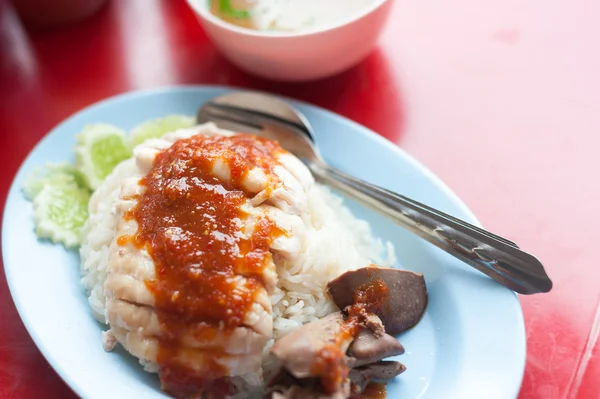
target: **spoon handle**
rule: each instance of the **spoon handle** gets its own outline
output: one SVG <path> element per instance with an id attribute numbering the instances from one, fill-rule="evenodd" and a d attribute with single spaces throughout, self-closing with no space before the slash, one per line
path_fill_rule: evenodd
<path id="1" fill-rule="evenodd" d="M 514 243 L 461 220 L 429 207 L 416 201 L 356 178 L 325 164 L 318 162 L 309 165 L 317 180 L 338 190 L 368 207 L 394 220 L 403 227 L 466 263 L 500 283 L 521 294 L 532 294 L 551 291 L 552 284 L 541 263 L 533 256 L 519 249 Z"/>

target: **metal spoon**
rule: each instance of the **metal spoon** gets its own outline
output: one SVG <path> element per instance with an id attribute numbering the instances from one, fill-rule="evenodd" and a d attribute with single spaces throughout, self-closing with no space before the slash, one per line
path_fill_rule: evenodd
<path id="1" fill-rule="evenodd" d="M 521 294 L 533 294 L 551 291 L 552 282 L 547 275 L 542 264 L 533 256 L 519 249 L 515 243 L 411 199 L 351 176 L 326 164 L 316 148 L 310 124 L 301 113 L 285 102 L 273 96 L 254 92 L 234 92 L 213 99 L 202 106 L 197 115 L 197 122 L 202 123 L 211 121 L 223 128 L 257 135 L 278 141 L 282 147 L 294 154 L 309 167 L 317 181 L 328 185 L 393 220 L 403 227 L 461 260 L 505 286 Z"/>

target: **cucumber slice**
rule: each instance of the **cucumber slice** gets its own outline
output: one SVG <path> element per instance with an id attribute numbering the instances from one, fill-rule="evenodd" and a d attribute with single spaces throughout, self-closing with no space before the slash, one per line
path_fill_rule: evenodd
<path id="1" fill-rule="evenodd" d="M 78 171 L 81 172 L 88 187 L 95 190 L 120 162 L 132 156 L 132 152 L 127 143 L 126 134 L 123 130 L 108 124 L 95 124 L 86 126 L 82 132 L 77 137 L 77 145 L 75 149 L 76 166 Z"/>
<path id="2" fill-rule="evenodd" d="M 72 182 L 61 184 L 53 184 L 45 186 L 38 194 L 33 201 L 34 221 L 36 225 L 36 233 L 39 238 L 44 238 L 48 239 L 54 243 L 61 243 L 68 248 L 76 248 L 80 243 L 81 233 L 81 229 L 88 216 L 88 205 L 90 197 L 90 193 L 87 189 L 79 187 L 76 183 Z"/>
<path id="3" fill-rule="evenodd" d="M 131 147 L 134 147 L 151 138 L 159 138 L 165 134 L 181 128 L 188 128 L 194 125 L 195 121 L 193 117 L 182 115 L 170 115 L 165 117 L 147 121 L 135 127 L 131 132 L 130 143 Z"/>
<path id="4" fill-rule="evenodd" d="M 48 163 L 45 168 L 38 168 L 31 173 L 23 185 L 23 191 L 26 198 L 31 201 L 40 193 L 45 186 L 52 185 L 56 185 L 75 184 L 82 188 L 86 187 L 83 176 L 75 168 L 71 163 L 64 163 L 54 164 Z"/>

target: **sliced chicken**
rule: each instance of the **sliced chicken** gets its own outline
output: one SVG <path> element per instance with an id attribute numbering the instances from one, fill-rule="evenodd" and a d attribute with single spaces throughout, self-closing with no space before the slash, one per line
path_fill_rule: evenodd
<path id="1" fill-rule="evenodd" d="M 244 147 L 218 147 L 221 140 L 213 134 L 210 125 L 193 130 L 176 132 L 159 139 L 150 140 L 134 150 L 134 160 L 124 162 L 118 190 L 110 176 L 106 181 L 116 197 L 111 211 L 115 221 L 107 259 L 103 318 L 111 327 L 104 335 L 105 348 L 110 351 L 117 342 L 149 368 L 157 371 L 182 367 L 195 374 L 197 379 L 241 376 L 249 381 L 260 381 L 263 348 L 272 337 L 273 322 L 270 296 L 277 283 L 276 262 L 295 259 L 303 249 L 306 228 L 300 216 L 307 205 L 306 191 L 314 182 L 305 167 L 287 158 L 285 163 L 277 161 L 278 153 L 269 152 L 270 144 L 253 151 L 274 157 L 251 165 Z M 171 179 L 162 187 L 165 201 L 193 205 L 197 191 L 220 198 L 233 198 L 239 202 L 238 211 L 226 217 L 216 214 L 220 221 L 211 216 L 221 204 L 216 202 L 214 206 L 203 202 L 197 204 L 206 227 L 200 234 L 210 236 L 204 242 L 213 243 L 234 260 L 229 266 L 218 263 L 204 263 L 205 256 L 199 251 L 186 253 L 192 230 L 184 224 L 170 224 L 165 206 L 159 209 L 164 215 L 157 225 L 170 227 L 149 232 L 165 242 L 163 247 L 155 248 L 141 241 L 141 229 L 139 207 L 144 196 L 153 194 L 147 182 L 165 178 L 171 174 L 183 173 L 181 178 Z M 199 318 L 185 309 L 194 303 L 195 299 L 180 298 L 179 291 L 174 290 L 170 301 L 156 295 L 161 291 L 166 269 L 159 269 L 155 256 L 163 252 L 167 254 L 187 254 L 189 258 L 172 258 L 183 262 L 190 271 L 181 290 L 208 274 L 225 285 L 213 288 L 211 300 L 220 308 L 199 308 Z M 202 168 L 202 161 L 194 166 L 185 156 L 195 156 L 194 150 L 210 161 L 210 169 L 200 173 L 209 173 L 215 177 L 205 181 L 184 173 L 189 167 Z M 170 148 L 177 142 L 184 157 L 172 164 L 157 164 L 157 157 L 178 156 Z M 192 147 L 198 133 L 214 138 L 207 147 Z M 178 397 L 176 388 L 163 380 L 163 387 Z M 232 320 L 219 319 L 225 310 L 231 308 Z M 233 230 L 224 232 L 218 223 L 228 222 Z M 91 207 L 105 206 L 100 200 L 92 198 Z M 226 134 L 230 141 L 235 145 L 237 138 Z M 220 281 L 218 268 L 222 268 L 225 273 Z M 240 189 L 244 196 L 228 193 Z M 152 218 L 152 213 L 143 213 L 141 218 Z M 195 210 L 192 206 L 189 215 L 193 219 Z M 244 172 L 240 175 L 240 168 L 249 166 Z M 221 299 L 213 295 L 230 295 Z M 101 189 L 105 196 L 110 188 Z"/>

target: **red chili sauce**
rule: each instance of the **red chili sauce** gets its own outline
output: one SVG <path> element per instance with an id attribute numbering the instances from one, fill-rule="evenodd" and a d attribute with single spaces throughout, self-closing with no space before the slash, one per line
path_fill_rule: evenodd
<path id="1" fill-rule="evenodd" d="M 236 135 L 231 137 L 198 135 L 193 137 L 176 141 L 171 147 L 158 154 L 150 171 L 139 183 L 145 187 L 145 192 L 138 197 L 138 205 L 125 216 L 137 220 L 139 230 L 131 239 L 134 244 L 148 251 L 155 263 L 156 278 L 145 283 L 155 298 L 155 306 L 161 329 L 157 359 L 162 388 L 175 397 L 186 398 L 211 390 L 213 394 L 226 389 L 227 368 L 216 362 L 225 352 L 220 348 L 208 350 L 194 349 L 184 345 L 180 337 L 192 334 L 195 339 L 213 339 L 218 334 L 228 335 L 237 327 L 242 326 L 246 314 L 255 300 L 255 296 L 264 289 L 263 270 L 271 258 L 269 248 L 272 241 L 281 231 L 266 217 L 259 220 L 250 238 L 243 238 L 241 232 L 246 215 L 241 207 L 251 195 L 242 188 L 242 182 L 251 169 L 258 167 L 272 178 L 277 154 L 284 151 L 277 143 L 249 135 Z M 225 161 L 231 171 L 230 181 L 222 181 L 213 174 L 212 169 L 216 159 Z M 189 366 L 189 359 L 196 359 L 196 371 Z M 271 180 L 270 186 L 278 182 Z"/>

